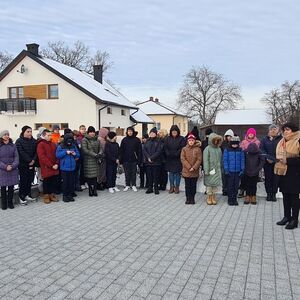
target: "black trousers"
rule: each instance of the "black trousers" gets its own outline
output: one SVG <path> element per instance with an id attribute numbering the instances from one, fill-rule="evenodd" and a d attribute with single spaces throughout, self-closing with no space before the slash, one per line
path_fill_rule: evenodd
<path id="1" fill-rule="evenodd" d="M 96 186 L 97 184 L 97 177 L 92 177 L 94 178 L 85 178 L 85 179 L 89 186 Z"/>
<path id="2" fill-rule="evenodd" d="M 106 166 L 106 177 L 108 188 L 112 188 L 116 186 L 117 170 L 117 165 L 115 164 L 109 164 L 107 161 Z"/>
<path id="3" fill-rule="evenodd" d="M 137 166 L 137 162 L 124 162 L 123 164 L 125 176 L 125 182 L 126 186 L 136 186 L 136 180 Z"/>
<path id="4" fill-rule="evenodd" d="M 196 193 L 196 189 L 198 177 L 194 177 L 188 178 L 186 176 L 185 181 L 185 192 L 187 199 L 194 199 Z"/>
<path id="5" fill-rule="evenodd" d="M 297 194 L 283 193 L 283 200 L 284 212 L 284 216 L 288 218 L 290 220 L 298 220 L 299 216 L 300 203 L 299 194 Z"/>
<path id="6" fill-rule="evenodd" d="M 62 183 L 63 196 L 72 196 L 73 192 L 74 194 L 75 186 L 75 171 L 61 171 Z"/>
<path id="7" fill-rule="evenodd" d="M 154 165 L 156 166 L 151 165 L 147 165 L 146 169 L 148 181 L 149 185 L 148 186 L 149 189 L 153 188 L 153 185 L 155 189 L 158 189 L 159 179 L 160 169 L 160 165 Z"/>
<path id="8" fill-rule="evenodd" d="M 51 194 L 55 193 L 58 189 L 59 181 L 59 175 L 55 175 L 50 177 L 44 178 L 43 179 L 43 193 L 46 194 Z"/>
<path id="9" fill-rule="evenodd" d="M 26 196 L 31 195 L 31 186 L 34 179 L 34 168 L 30 169 L 28 168 L 30 167 L 20 167 L 19 170 L 19 175 L 20 179 L 19 186 L 19 197 L 23 200 L 24 200 Z"/>
<path id="10" fill-rule="evenodd" d="M 222 174 L 222 191 L 223 193 L 227 193 L 228 191 L 228 177 L 223 171 Z"/>
<path id="11" fill-rule="evenodd" d="M 84 175 L 84 161 L 81 157 L 80 161 L 79 174 L 79 179 L 80 185 L 84 185 L 86 181 L 86 179 Z"/>
<path id="12" fill-rule="evenodd" d="M 147 189 L 148 185 L 148 182 L 146 174 L 146 167 L 144 164 L 143 166 L 139 166 L 140 176 L 140 186 L 142 187 L 146 187 Z M 145 182 L 145 176 L 146 178 L 146 185 Z"/>
<path id="13" fill-rule="evenodd" d="M 13 203 L 14 187 L 15 186 L 1 186 L 1 207 L 5 209 L 7 208 L 9 202 Z"/>
<path id="14" fill-rule="evenodd" d="M 258 176 L 251 176 L 244 175 L 245 185 L 246 195 L 249 196 L 256 196 L 257 188 Z"/>
<path id="15" fill-rule="evenodd" d="M 233 203 L 237 201 L 237 197 L 239 185 L 240 180 L 239 173 L 240 172 L 231 172 L 227 175 L 225 175 L 226 177 L 227 185 L 228 203 Z"/>
<path id="16" fill-rule="evenodd" d="M 160 168 L 159 183 L 160 188 L 166 188 L 166 187 L 168 180 L 168 173 L 165 169 L 165 164 L 163 163 Z"/>
<path id="17" fill-rule="evenodd" d="M 264 165 L 265 183 L 265 189 L 267 193 L 272 193 L 276 194 L 278 189 L 279 183 L 279 176 L 275 174 L 274 173 L 274 164 L 271 164 L 267 163 Z"/>

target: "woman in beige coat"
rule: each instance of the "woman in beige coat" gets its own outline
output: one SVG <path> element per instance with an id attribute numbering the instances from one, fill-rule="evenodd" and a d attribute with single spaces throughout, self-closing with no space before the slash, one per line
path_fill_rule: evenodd
<path id="1" fill-rule="evenodd" d="M 202 160 L 201 144 L 200 141 L 196 141 L 196 137 L 192 134 L 188 134 L 188 140 L 187 145 L 182 149 L 181 154 L 181 160 L 183 168 L 182 171 L 182 176 L 184 177 L 185 181 L 186 204 L 195 204 L 195 198 L 197 181 L 199 176 L 199 171 Z"/>

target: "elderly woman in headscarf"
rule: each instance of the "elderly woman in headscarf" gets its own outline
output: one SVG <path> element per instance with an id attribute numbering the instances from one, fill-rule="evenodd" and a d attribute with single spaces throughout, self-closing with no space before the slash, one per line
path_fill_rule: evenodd
<path id="1" fill-rule="evenodd" d="M 97 184 L 97 189 L 99 190 L 103 190 L 105 189 L 107 184 L 106 175 L 106 162 L 105 158 L 104 158 L 102 163 L 100 164 L 98 169 Z M 108 135 L 109 131 L 107 128 L 100 128 L 98 136 L 98 140 L 100 141 L 101 148 L 104 154 L 105 150 L 105 147 L 107 135 Z"/>

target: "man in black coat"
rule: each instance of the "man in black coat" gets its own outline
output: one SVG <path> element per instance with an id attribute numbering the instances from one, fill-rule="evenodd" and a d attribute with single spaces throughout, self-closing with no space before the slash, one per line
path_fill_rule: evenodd
<path id="1" fill-rule="evenodd" d="M 141 163 L 142 159 L 142 148 L 140 139 L 135 136 L 133 127 L 128 127 L 126 133 L 126 137 L 122 140 L 120 148 L 120 164 L 122 164 L 124 168 L 125 176 L 125 183 L 126 185 L 123 191 L 128 191 L 131 187 L 134 192 L 138 191 L 137 190 L 136 185 L 136 181 L 137 165 Z"/>
<path id="2" fill-rule="evenodd" d="M 19 137 L 16 142 L 16 146 L 18 151 L 19 157 L 19 173 L 20 177 L 19 188 L 19 192 L 20 204 L 26 205 L 28 200 L 31 201 L 37 200 L 31 196 L 31 185 L 34 179 L 35 170 L 35 166 L 37 162 L 36 140 L 32 136 L 32 128 L 28 126 L 24 126 Z"/>

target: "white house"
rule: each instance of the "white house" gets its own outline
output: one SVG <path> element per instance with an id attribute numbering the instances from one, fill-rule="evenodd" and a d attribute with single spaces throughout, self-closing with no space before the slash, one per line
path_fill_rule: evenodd
<path id="1" fill-rule="evenodd" d="M 134 125 L 129 112 L 135 113 L 139 108 L 106 82 L 102 78 L 102 65 L 94 66 L 94 77 L 77 69 L 40 56 L 38 51 L 39 45 L 35 44 L 27 44 L 27 50 L 22 51 L 0 74 L 0 129 L 9 129 L 13 138 L 17 138 L 23 125 L 30 125 L 35 131 L 41 126 L 51 129 L 53 124 L 59 124 L 61 129 L 67 128 L 78 129 L 81 124 L 94 126 L 96 130 L 103 127 L 116 131 L 118 135 L 123 135 L 126 127 Z M 140 115 L 146 116 L 140 111 Z"/>

